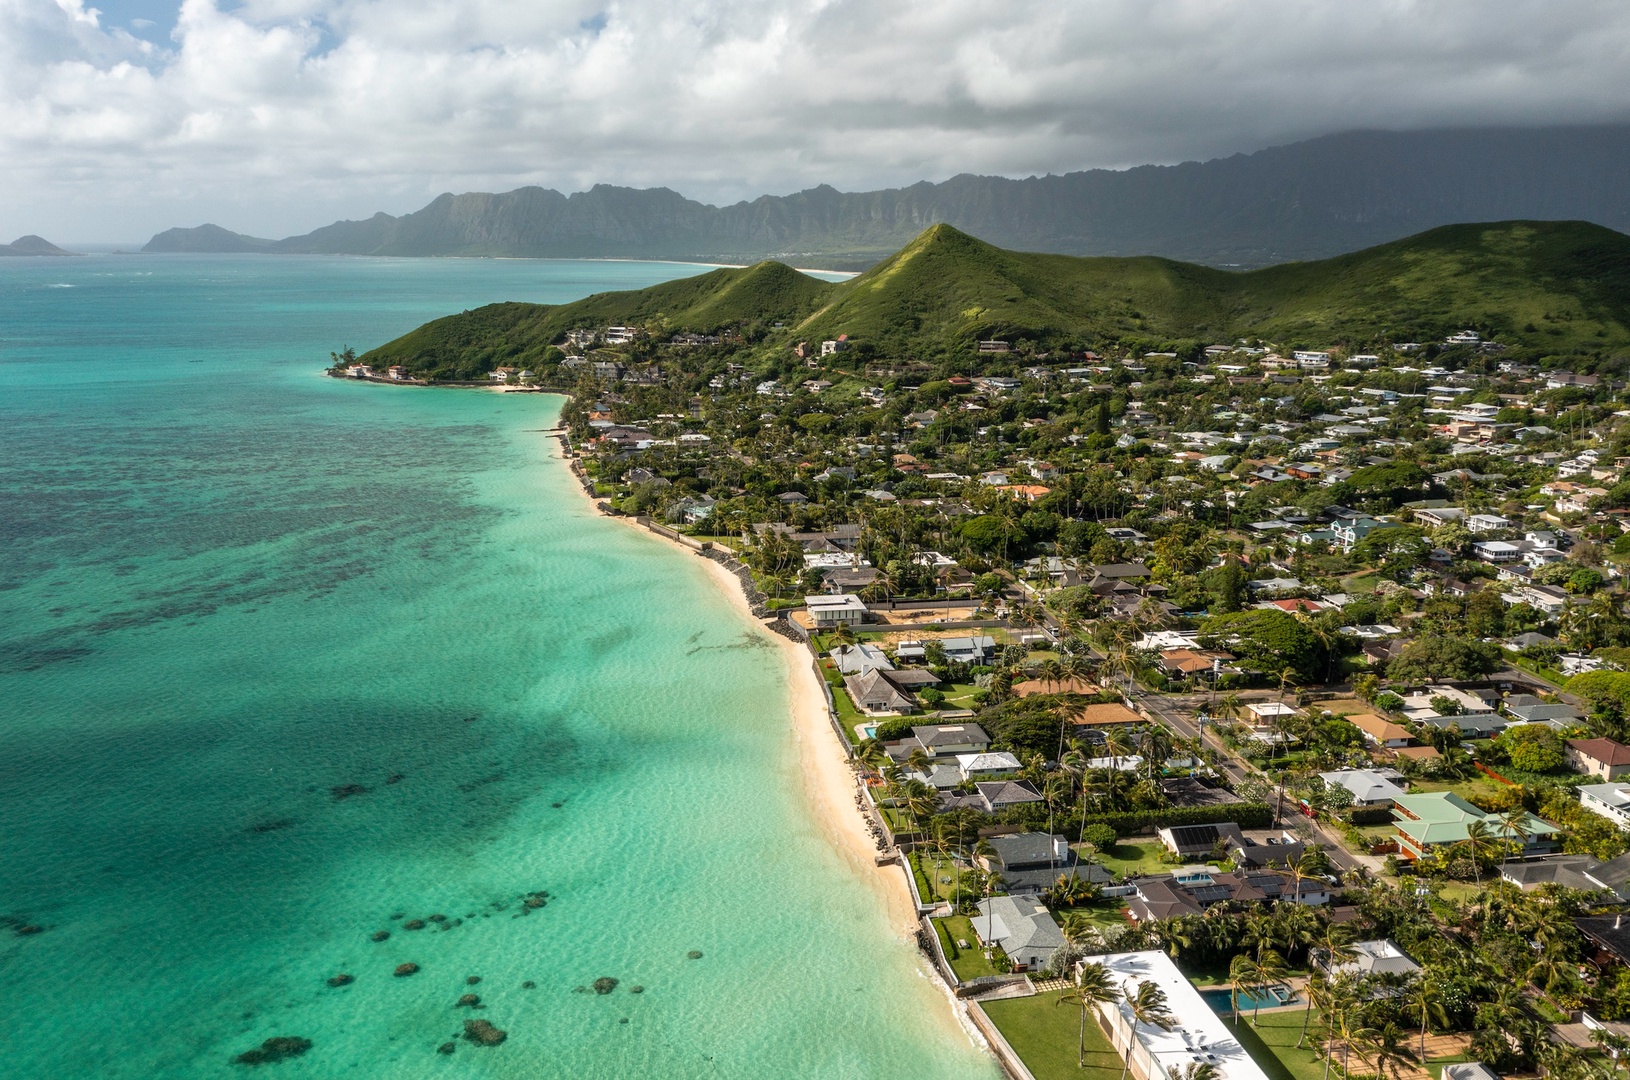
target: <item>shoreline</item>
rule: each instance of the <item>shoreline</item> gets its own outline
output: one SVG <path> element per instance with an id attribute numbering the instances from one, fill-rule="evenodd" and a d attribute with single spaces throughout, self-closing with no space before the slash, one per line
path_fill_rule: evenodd
<path id="1" fill-rule="evenodd" d="M 569 458 L 562 454 L 559 459 L 572 473 L 574 489 L 596 515 L 697 558 L 716 588 L 743 620 L 759 629 L 777 648 L 789 692 L 789 710 L 806 792 L 814 817 L 834 849 L 882 899 L 891 925 L 900 936 L 914 939 L 918 926 L 915 902 L 896 864 L 876 864 L 877 845 L 854 802 L 859 788 L 847 754 L 829 720 L 824 687 L 818 682 L 808 648 L 765 629 L 764 619 L 754 614 L 740 580 L 728 568 L 687 546 L 641 525 L 634 518 L 605 513 L 584 487 Z"/>
<path id="2" fill-rule="evenodd" d="M 712 583 L 740 616 L 774 643 L 781 659 L 789 695 L 788 706 L 804 793 L 814 824 L 837 855 L 882 904 L 887 921 L 896 935 L 914 949 L 920 975 L 931 981 L 946 1004 L 950 1023 L 977 1049 L 990 1056 L 1005 1073 L 1002 1061 L 933 962 L 921 952 L 918 936 L 923 928 L 902 862 L 877 863 L 878 848 L 867 819 L 856 804 L 860 788 L 847 751 L 829 717 L 826 692 L 813 665 L 814 657 L 805 645 L 769 631 L 763 618 L 754 612 L 742 581 L 723 564 L 626 516 L 606 513 L 586 487 L 562 436 L 553 437 L 558 450 L 551 455 L 570 472 L 573 489 L 597 517 L 616 523 L 699 559 Z"/>

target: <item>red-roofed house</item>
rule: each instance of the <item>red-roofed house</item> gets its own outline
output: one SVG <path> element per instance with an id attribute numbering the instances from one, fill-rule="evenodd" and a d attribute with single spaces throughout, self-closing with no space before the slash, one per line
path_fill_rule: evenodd
<path id="1" fill-rule="evenodd" d="M 1607 738 L 1571 739 L 1566 741 L 1565 757 L 1569 765 L 1578 771 L 1599 777 L 1606 781 L 1614 781 L 1630 772 L 1630 747 Z"/>

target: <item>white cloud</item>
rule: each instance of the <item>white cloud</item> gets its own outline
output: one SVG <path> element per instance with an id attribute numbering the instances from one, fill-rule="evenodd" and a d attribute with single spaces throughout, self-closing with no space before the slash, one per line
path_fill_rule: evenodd
<path id="1" fill-rule="evenodd" d="M 412 209 L 440 190 L 504 189 L 531 182 L 570 189 L 598 182 L 669 186 L 715 202 L 826 182 L 857 189 L 971 171 L 1015 174 L 1206 157 L 1347 128 L 1590 121 L 1630 117 L 1630 6 L 1605 2 L 1391 0 L 1349 5 L 1310 0 L 1101 0 L 1066 4 L 1046 0 L 715 0 L 686 7 L 656 0 L 255 0 L 226 12 L 212 0 L 185 0 L 170 43 L 158 48 L 114 28 L 83 0 L 0 0 L 0 226 L 74 239 L 139 238 L 159 227 L 208 219 L 274 236 L 318 226 L 338 214 Z"/>

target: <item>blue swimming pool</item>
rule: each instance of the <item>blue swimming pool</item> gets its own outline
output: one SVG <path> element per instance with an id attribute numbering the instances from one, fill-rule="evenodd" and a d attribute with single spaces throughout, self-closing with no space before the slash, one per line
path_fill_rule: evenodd
<path id="1" fill-rule="evenodd" d="M 1258 1009 L 1270 1009 L 1293 1003 L 1297 1000 L 1296 993 L 1287 986 L 1273 986 L 1261 991 L 1255 991 L 1243 988 L 1237 994 L 1238 1007 L 1242 1013 Z M 1228 1016 L 1232 1011 L 1231 993 L 1228 988 L 1201 991 L 1201 995 L 1216 1013 Z"/>

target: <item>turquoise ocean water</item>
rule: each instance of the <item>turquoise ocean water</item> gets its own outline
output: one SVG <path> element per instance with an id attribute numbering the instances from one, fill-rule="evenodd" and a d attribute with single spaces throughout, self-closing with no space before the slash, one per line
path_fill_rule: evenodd
<path id="1" fill-rule="evenodd" d="M 312 1039 L 306 1055 L 253 1072 L 310 1077 L 992 1077 L 868 889 L 830 849 L 804 805 L 779 660 L 686 555 L 591 514 L 543 435 L 559 409 L 555 398 L 359 386 L 317 377 L 330 349 L 373 346 L 435 315 L 498 299 L 560 300 L 697 271 L 671 264 L 174 256 L 0 261 L 0 917 L 0 1073 L 7 1077 L 214 1077 L 248 1072 L 230 1059 L 273 1035 Z M 473 1015 L 509 1032 L 503 1046 L 436 1052 Z M 575 992 L 603 975 L 621 980 L 610 995 Z M 453 1007 L 464 992 L 481 994 L 481 1012 Z M 521 897 L 540 890 L 550 899 L 528 915 Z"/>

